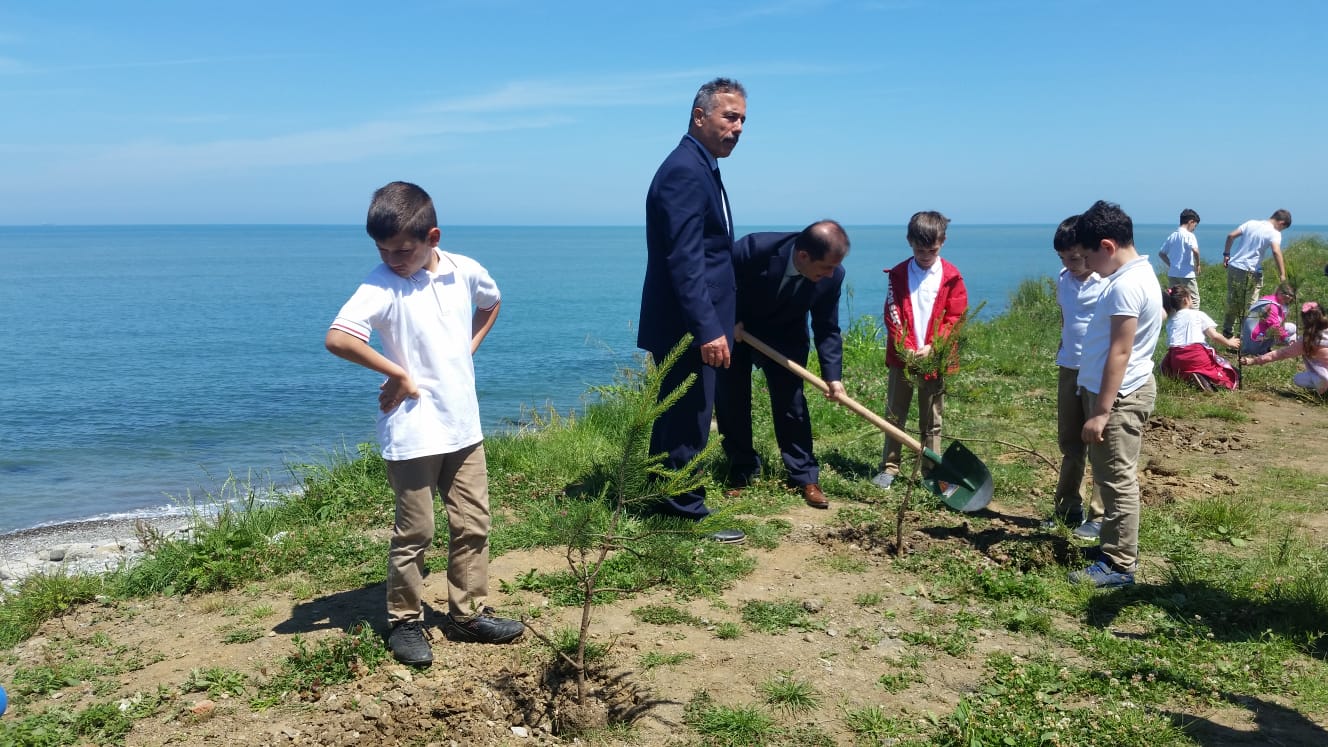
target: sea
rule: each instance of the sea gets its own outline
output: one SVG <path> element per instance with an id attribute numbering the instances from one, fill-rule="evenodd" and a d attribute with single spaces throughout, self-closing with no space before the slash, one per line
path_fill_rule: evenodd
<path id="1" fill-rule="evenodd" d="M 379 259 L 361 225 L 150 225 L 0 227 L 0 319 L 10 326 L 0 346 L 0 533 L 77 521 L 178 514 L 232 495 L 236 486 L 279 490 L 297 484 L 302 465 L 326 465 L 373 440 L 378 375 L 328 354 L 321 343 L 333 316 Z M 444 227 L 442 248 L 475 258 L 489 269 L 504 297 L 499 319 L 476 357 L 477 385 L 486 434 L 533 427 L 552 413 L 570 415 L 595 400 L 594 388 L 614 383 L 622 369 L 641 365 L 634 337 L 645 258 L 643 227 L 457 227 Z M 973 305 L 985 301 L 982 317 L 1001 313 L 1022 280 L 1058 272 L 1051 225 L 955 225 L 951 226 L 942 254 L 963 272 Z M 909 256 L 903 226 L 847 226 L 852 243 L 840 320 L 880 314 L 885 292 L 884 270 Z M 1200 225 L 1198 235 L 1206 263 L 1219 260 L 1226 227 Z M 1135 237 L 1142 252 L 1152 255 L 1173 226 L 1139 225 Z M 1326 226 L 1295 226 L 1284 240 L 1306 233 L 1328 234 Z M 797 230 L 791 227 L 753 226 L 740 230 Z"/>

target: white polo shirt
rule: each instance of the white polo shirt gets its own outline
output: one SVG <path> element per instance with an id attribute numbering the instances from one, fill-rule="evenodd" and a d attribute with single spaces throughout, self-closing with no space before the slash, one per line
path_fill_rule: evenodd
<path id="1" fill-rule="evenodd" d="M 438 270 L 435 274 L 423 269 L 408 278 L 402 278 L 385 265 L 376 267 L 338 313 L 331 327 L 368 342 L 373 331 L 379 333 L 383 355 L 406 370 L 421 392 L 417 399 L 409 398 L 388 413 L 378 412 L 377 429 L 384 460 L 396 461 L 454 452 L 483 440 L 470 348 L 473 309 L 490 309 L 501 300 L 496 283 L 479 263 L 466 257 L 437 250 Z"/>
<path id="2" fill-rule="evenodd" d="M 1244 222 L 1239 228 L 1240 233 L 1239 242 L 1232 252 L 1227 266 L 1251 272 L 1258 272 L 1272 243 L 1281 243 L 1281 232 L 1274 228 L 1270 220 L 1256 219 Z"/>
<path id="3" fill-rule="evenodd" d="M 1062 315 L 1061 341 L 1057 352 L 1056 361 L 1059 366 L 1072 369 L 1080 369 L 1084 337 L 1105 283 L 1095 272 L 1083 280 L 1079 280 L 1067 269 L 1062 268 L 1057 281 L 1057 299 Z"/>
<path id="4" fill-rule="evenodd" d="M 1136 331 L 1128 363 L 1117 396 L 1128 395 L 1148 381 L 1152 374 L 1152 358 L 1162 326 L 1161 286 L 1153 272 L 1148 255 L 1140 255 L 1107 277 L 1093 317 L 1086 331 L 1078 381 L 1079 385 L 1096 394 L 1101 394 L 1102 377 L 1110 346 L 1111 321 L 1113 316 L 1128 316 L 1137 318 Z"/>
<path id="5" fill-rule="evenodd" d="M 1192 278 L 1196 276 L 1194 253 L 1198 246 L 1197 237 L 1182 225 L 1165 240 L 1158 253 L 1166 253 L 1170 261 L 1167 273 L 1169 277 L 1182 278 Z"/>
<path id="6" fill-rule="evenodd" d="M 1207 344 L 1206 330 L 1216 328 L 1216 322 L 1203 311 L 1190 308 L 1184 308 L 1176 311 L 1167 322 L 1167 339 L 1168 347 L 1176 347 L 1199 343 Z"/>

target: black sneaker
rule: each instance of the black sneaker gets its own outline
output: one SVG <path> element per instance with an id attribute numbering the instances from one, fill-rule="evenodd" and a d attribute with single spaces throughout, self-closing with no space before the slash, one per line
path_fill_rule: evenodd
<path id="1" fill-rule="evenodd" d="M 450 614 L 443 616 L 442 629 L 449 640 L 457 642 L 474 642 L 500 644 L 511 642 L 521 637 L 526 627 L 521 621 L 494 616 L 493 608 L 485 607 L 476 615 L 464 621 L 459 621 Z"/>
<path id="2" fill-rule="evenodd" d="M 388 639 L 388 646 L 397 662 L 412 666 L 428 666 L 432 664 L 433 658 L 431 648 L 420 622 L 412 620 L 399 623 L 393 626 Z"/>

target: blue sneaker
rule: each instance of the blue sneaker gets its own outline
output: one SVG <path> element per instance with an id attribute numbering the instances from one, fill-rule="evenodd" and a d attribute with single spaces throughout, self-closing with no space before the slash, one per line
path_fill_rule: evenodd
<path id="1" fill-rule="evenodd" d="M 1101 527 L 1103 523 L 1099 520 L 1085 522 L 1072 531 L 1072 536 L 1078 539 L 1088 541 L 1096 541 L 1100 539 Z"/>
<path id="2" fill-rule="evenodd" d="M 871 483 L 876 486 L 882 489 L 889 490 L 896 478 L 895 474 L 883 471 L 872 478 Z"/>
<path id="3" fill-rule="evenodd" d="M 1097 588 L 1109 588 L 1133 585 L 1136 581 L 1133 573 L 1115 570 L 1106 560 L 1098 560 L 1083 570 L 1068 573 L 1068 579 L 1071 583 L 1092 585 Z"/>

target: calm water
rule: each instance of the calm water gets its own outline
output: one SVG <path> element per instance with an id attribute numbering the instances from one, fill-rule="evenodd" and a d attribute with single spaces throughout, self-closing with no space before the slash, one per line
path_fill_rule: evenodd
<path id="1" fill-rule="evenodd" d="M 289 481 L 288 464 L 328 461 L 330 454 L 372 439 L 378 376 L 333 357 L 321 347 L 325 328 L 378 257 L 359 226 L 150 226 L 146 227 L 0 227 L 0 318 L 8 323 L 0 361 L 0 532 L 67 520 L 172 510 L 183 497 L 212 491 L 231 474 L 280 484 Z M 445 228 L 443 247 L 476 258 L 489 268 L 504 294 L 502 314 L 476 359 L 481 408 L 488 432 L 497 432 L 551 406 L 563 412 L 583 406 L 588 387 L 611 382 L 616 368 L 635 364 L 635 329 L 645 254 L 642 228 L 463 228 Z M 1053 273 L 1059 266 L 1050 247 L 1051 226 L 955 226 L 943 254 L 963 271 L 973 299 L 988 302 L 984 315 L 999 313 L 1021 279 Z M 886 288 L 882 270 L 907 256 L 903 227 L 852 227 L 844 319 L 879 312 Z M 1206 261 L 1220 256 L 1224 228 L 1199 226 Z M 1171 226 L 1138 226 L 1140 249 L 1152 255 Z"/>

